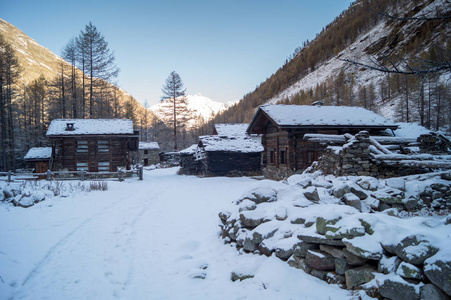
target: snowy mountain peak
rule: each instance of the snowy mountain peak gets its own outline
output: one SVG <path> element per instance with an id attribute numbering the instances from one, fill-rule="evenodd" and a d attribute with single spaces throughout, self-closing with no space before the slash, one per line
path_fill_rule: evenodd
<path id="1" fill-rule="evenodd" d="M 197 127 L 196 123 L 199 124 L 199 119 L 205 122 L 211 120 L 215 115 L 224 110 L 229 106 L 223 103 L 214 101 L 210 98 L 203 96 L 199 93 L 195 94 L 186 96 L 187 110 L 189 111 L 188 115 L 187 126 L 191 128 Z M 165 100 L 149 108 L 159 119 L 166 123 L 170 123 L 173 114 L 172 109 L 172 105 L 170 105 L 171 100 Z"/>

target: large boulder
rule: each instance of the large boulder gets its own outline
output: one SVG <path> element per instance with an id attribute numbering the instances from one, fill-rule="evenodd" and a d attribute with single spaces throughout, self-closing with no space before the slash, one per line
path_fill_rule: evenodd
<path id="1" fill-rule="evenodd" d="M 299 269 L 301 269 L 307 273 L 310 273 L 312 270 L 312 268 L 308 266 L 305 262 L 305 259 L 297 257 L 293 255 L 293 256 L 290 257 L 287 262 L 290 266 Z"/>
<path id="2" fill-rule="evenodd" d="M 346 285 L 348 289 L 353 289 L 362 284 L 370 282 L 371 280 L 375 278 L 375 276 L 373 273 L 374 270 L 369 266 L 364 266 L 356 268 L 345 271 Z"/>
<path id="3" fill-rule="evenodd" d="M 241 212 L 240 215 L 240 219 L 243 226 L 251 228 L 254 228 L 265 222 L 270 221 L 271 219 L 267 217 L 267 213 L 265 210 L 261 209 L 255 209 L 257 210 L 245 211 Z"/>
<path id="4" fill-rule="evenodd" d="M 327 231 L 333 231 L 338 229 L 339 228 L 332 226 L 335 225 L 341 218 L 342 217 L 338 217 L 333 219 L 327 219 L 322 217 L 318 217 L 316 220 L 316 224 L 317 232 L 320 234 L 324 235 L 326 232 Z"/>
<path id="5" fill-rule="evenodd" d="M 344 258 L 336 258 L 335 261 L 335 272 L 340 275 L 345 275 L 345 272 L 350 269 L 350 266 L 348 264 L 346 259 Z"/>
<path id="6" fill-rule="evenodd" d="M 307 253 L 305 260 L 305 263 L 312 268 L 318 270 L 327 271 L 331 271 L 335 269 L 335 259 L 330 255 L 326 253 L 321 251 L 316 250 L 318 251 L 309 250 Z"/>
<path id="7" fill-rule="evenodd" d="M 340 240 L 330 239 L 326 239 L 328 238 L 319 235 L 311 236 L 313 235 L 308 235 L 298 234 L 297 236 L 299 240 L 309 243 L 320 244 L 322 244 L 334 246 L 344 246 L 344 243 Z"/>
<path id="8" fill-rule="evenodd" d="M 303 193 L 305 197 L 306 198 L 311 201 L 316 202 L 318 202 L 320 199 L 317 189 L 318 188 L 312 187 L 307 187 Z"/>
<path id="9" fill-rule="evenodd" d="M 357 238 L 353 239 L 344 239 L 343 241 L 346 246 L 346 249 L 353 254 L 364 259 L 375 260 L 381 260 L 383 253 L 383 248 L 378 242 L 367 238 L 370 236 L 367 236 L 362 239 Z"/>
<path id="10" fill-rule="evenodd" d="M 388 257 L 384 255 L 381 259 L 378 264 L 378 272 L 386 274 L 393 273 L 397 270 L 401 262 L 402 262 L 400 258 L 396 256 L 390 257 Z"/>
<path id="11" fill-rule="evenodd" d="M 251 201 L 252 200 L 244 199 L 239 205 L 239 212 L 246 211 L 255 210 L 257 206 L 255 202 Z"/>
<path id="12" fill-rule="evenodd" d="M 325 245 L 320 245 L 320 250 L 327 253 L 331 255 L 335 258 L 344 258 L 343 250 L 344 249 L 340 247 L 336 247 Z"/>
<path id="13" fill-rule="evenodd" d="M 449 297 L 445 294 L 438 288 L 435 285 L 431 284 L 427 284 L 421 288 L 420 293 L 420 299 L 423 300 L 432 300 L 430 299 L 437 300 L 449 300 Z"/>
<path id="14" fill-rule="evenodd" d="M 340 240 L 345 239 L 351 239 L 357 237 L 364 236 L 365 234 L 365 229 L 364 227 L 360 225 L 354 226 L 348 225 L 343 226 L 338 228 L 334 227 L 328 227 L 326 233 L 325 232 L 325 237 L 329 239 L 336 239 Z"/>
<path id="15" fill-rule="evenodd" d="M 346 205 L 353 207 L 360 211 L 362 211 L 362 203 L 359 197 L 352 193 L 349 193 L 344 195 L 343 200 Z"/>
<path id="16" fill-rule="evenodd" d="M 356 184 L 364 190 L 375 191 L 377 190 L 379 185 L 379 181 L 377 178 L 371 177 L 363 177 L 357 181 Z"/>
<path id="17" fill-rule="evenodd" d="M 382 296 L 389 299 L 394 300 L 420 300 L 420 294 L 419 290 L 420 286 L 416 286 L 412 284 L 406 282 L 400 278 L 395 278 L 391 279 L 386 279 L 380 287 L 379 291 Z"/>
<path id="18" fill-rule="evenodd" d="M 360 266 L 364 265 L 367 261 L 368 260 L 351 253 L 348 249 L 344 248 L 343 253 L 345 257 L 348 264 L 352 266 Z"/>
<path id="19" fill-rule="evenodd" d="M 396 271 L 396 275 L 397 274 L 406 279 L 414 279 L 421 280 L 424 278 L 423 273 L 420 269 L 413 265 L 405 262 L 401 262 Z"/>
<path id="20" fill-rule="evenodd" d="M 301 241 L 302 242 L 297 243 L 293 248 L 293 255 L 298 257 L 305 258 L 307 254 L 308 250 L 315 250 L 319 249 L 319 245 L 314 243 L 310 243 Z"/>
<path id="21" fill-rule="evenodd" d="M 351 187 L 347 184 L 344 183 L 334 188 L 333 193 L 333 195 L 337 198 L 341 199 L 343 196 L 351 191 Z"/>
<path id="22" fill-rule="evenodd" d="M 243 195 L 239 201 L 240 202 L 247 200 L 253 201 L 254 203 L 259 204 L 265 202 L 272 202 L 277 201 L 277 192 L 275 189 L 268 187 L 259 187 L 251 190 L 247 192 Z"/>
<path id="23" fill-rule="evenodd" d="M 274 221 L 270 221 L 272 222 L 267 222 L 260 225 L 252 230 L 252 236 L 255 243 L 258 244 L 262 242 L 263 240 L 268 239 L 274 236 L 274 235 L 278 230 L 279 229 L 278 224 Z"/>
<path id="24" fill-rule="evenodd" d="M 438 287 L 449 296 L 451 296 L 451 260 L 438 259 L 438 260 L 431 258 L 430 260 L 426 260 L 424 267 L 424 273 L 429 280 Z"/>
<path id="25" fill-rule="evenodd" d="M 357 196 L 360 200 L 364 200 L 364 199 L 368 198 L 368 195 L 361 189 L 357 187 L 351 187 L 351 193 L 352 193 Z"/>
<path id="26" fill-rule="evenodd" d="M 415 265 L 419 265 L 423 264 L 426 259 L 436 254 L 439 249 L 432 245 L 424 236 L 420 235 L 412 235 L 403 239 L 395 248 L 395 253 L 404 261 Z"/>

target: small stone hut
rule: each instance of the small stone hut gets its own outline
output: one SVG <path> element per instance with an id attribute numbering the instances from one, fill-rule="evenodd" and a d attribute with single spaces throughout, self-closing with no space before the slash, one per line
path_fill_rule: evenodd
<path id="1" fill-rule="evenodd" d="M 160 163 L 160 157 L 159 152 L 160 148 L 157 142 L 139 142 L 139 147 L 137 152 L 136 163 L 138 163 L 144 166 L 154 165 Z"/>

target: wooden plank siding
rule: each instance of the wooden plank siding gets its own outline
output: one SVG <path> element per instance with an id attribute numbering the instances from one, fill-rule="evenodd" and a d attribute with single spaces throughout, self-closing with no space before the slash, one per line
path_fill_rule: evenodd
<path id="1" fill-rule="evenodd" d="M 129 138 L 125 137 L 97 136 L 93 137 L 74 137 L 54 138 L 54 146 L 58 151 L 57 160 L 58 168 L 62 169 L 66 169 L 70 171 L 75 171 L 81 167 L 86 168 L 87 171 L 92 172 L 106 171 L 109 172 L 116 172 L 118 167 L 125 167 L 127 164 L 128 151 L 127 142 Z M 80 147 L 77 152 L 77 145 Z M 77 168 L 77 163 L 79 164 Z"/>
<path id="2" fill-rule="evenodd" d="M 210 176 L 246 176 L 253 175 L 260 173 L 261 163 L 261 153 L 259 152 L 245 153 L 221 151 L 210 151 L 206 153 L 205 165 L 201 166 L 205 168 L 205 175 Z"/>

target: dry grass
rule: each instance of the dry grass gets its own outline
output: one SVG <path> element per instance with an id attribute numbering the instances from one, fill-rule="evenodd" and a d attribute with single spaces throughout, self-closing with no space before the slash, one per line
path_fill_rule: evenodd
<path id="1" fill-rule="evenodd" d="M 91 181 L 89 187 L 90 191 L 104 191 L 108 190 L 108 185 L 106 181 Z"/>

